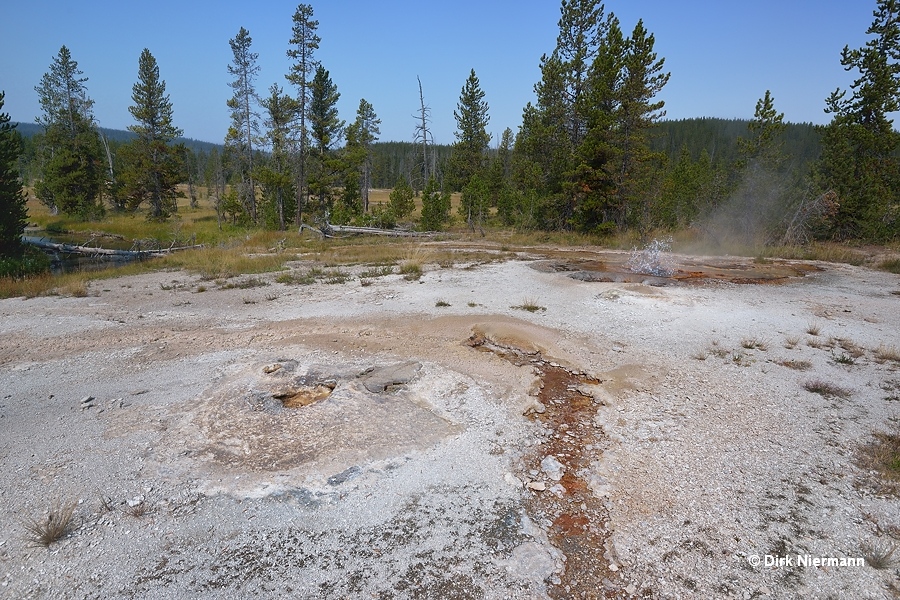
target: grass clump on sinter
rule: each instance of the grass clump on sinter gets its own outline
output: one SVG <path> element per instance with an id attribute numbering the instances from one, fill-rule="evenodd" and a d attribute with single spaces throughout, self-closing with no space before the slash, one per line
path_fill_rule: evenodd
<path id="1" fill-rule="evenodd" d="M 751 337 L 745 338 L 741 341 L 741 346 L 746 349 L 756 349 L 762 351 L 768 350 L 768 342 L 755 337 Z"/>
<path id="2" fill-rule="evenodd" d="M 878 345 L 880 346 L 874 351 L 876 359 L 882 362 L 888 362 L 886 361 L 900 363 L 900 350 L 895 346 Z"/>
<path id="3" fill-rule="evenodd" d="M 702 349 L 693 353 L 691 356 L 693 358 L 700 361 L 705 361 L 709 355 L 707 350 Z"/>
<path id="4" fill-rule="evenodd" d="M 813 366 L 811 362 L 803 360 L 779 360 L 774 362 L 779 365 L 796 370 L 803 371 L 810 370 Z"/>
<path id="5" fill-rule="evenodd" d="M 423 273 L 422 266 L 420 262 L 412 260 L 405 260 L 400 263 L 399 271 L 405 280 L 410 281 L 419 280 Z"/>
<path id="6" fill-rule="evenodd" d="M 738 350 L 736 350 L 731 353 L 731 362 L 737 366 L 741 366 L 746 367 L 751 365 L 754 361 L 751 357 Z"/>
<path id="7" fill-rule="evenodd" d="M 127 503 L 123 510 L 129 516 L 139 519 L 153 512 L 153 508 L 152 504 L 142 499 L 135 499 L 135 500 Z"/>
<path id="8" fill-rule="evenodd" d="M 806 333 L 812 336 L 819 336 L 821 332 L 821 326 L 817 323 L 812 322 L 807 325 Z"/>
<path id="9" fill-rule="evenodd" d="M 51 507 L 45 517 L 31 518 L 25 518 L 23 524 L 28 536 L 30 545 L 47 547 L 65 537 L 77 528 L 75 514 L 76 502 L 63 503 L 57 500 Z"/>
<path id="10" fill-rule="evenodd" d="M 855 365 L 855 359 L 851 355 L 844 353 L 836 354 L 832 348 L 832 361 L 837 364 L 844 365 Z"/>
<path id="11" fill-rule="evenodd" d="M 788 336 L 784 342 L 784 347 L 787 349 L 792 349 L 796 348 L 800 341 L 800 336 Z"/>
<path id="12" fill-rule="evenodd" d="M 889 569 L 900 563 L 900 556 L 896 555 L 897 546 L 891 543 L 877 545 L 863 544 L 861 548 L 863 556 L 866 565 L 876 569 L 883 570 Z"/>
<path id="13" fill-rule="evenodd" d="M 815 393 L 827 398 L 840 398 L 845 399 L 850 397 L 851 391 L 831 383 L 816 379 L 808 381 L 802 386 L 811 393 Z"/>
<path id="14" fill-rule="evenodd" d="M 856 266 L 862 265 L 867 260 L 867 253 L 849 248 L 845 245 L 834 243 L 812 243 L 804 245 L 780 246 L 770 246 L 760 249 L 759 256 L 764 257 L 775 257 L 785 259 L 796 259 L 848 264 Z"/>
<path id="15" fill-rule="evenodd" d="M 242 279 L 235 282 L 230 282 L 223 285 L 221 289 L 250 289 L 256 287 L 268 286 L 269 283 L 257 277 L 249 277 L 251 278 Z"/>
<path id="16" fill-rule="evenodd" d="M 720 344 L 719 340 L 712 340 L 708 348 L 708 353 L 719 358 L 726 358 L 730 354 L 730 350 L 726 349 Z"/>
<path id="17" fill-rule="evenodd" d="M 540 311 L 547 311 L 546 307 L 539 305 L 535 299 L 525 298 L 522 304 L 518 305 L 511 306 L 511 308 L 521 310 L 527 311 L 533 313 Z"/>
<path id="18" fill-rule="evenodd" d="M 882 262 L 878 265 L 879 269 L 895 274 L 900 274 L 900 258 L 896 258 L 892 259 L 889 259 Z"/>
<path id="19" fill-rule="evenodd" d="M 227 279 L 241 275 L 258 274 L 279 271 L 285 269 L 285 263 L 296 259 L 296 255 L 290 254 L 248 254 L 242 248 L 204 248 L 176 253 L 155 260 L 157 268 L 168 268 L 183 269 L 196 274 L 205 280 Z"/>
<path id="20" fill-rule="evenodd" d="M 283 284 L 290 285 L 294 284 L 299 285 L 311 285 L 316 283 L 321 278 L 325 276 L 325 271 L 315 267 L 302 274 L 297 274 L 290 272 L 282 273 L 275 277 L 275 282 Z"/>
<path id="21" fill-rule="evenodd" d="M 441 299 L 436 302 L 435 307 L 450 307 L 451 305 L 450 303 L 442 299 Z"/>
<path id="22" fill-rule="evenodd" d="M 393 274 L 393 266 L 389 265 L 383 265 L 369 268 L 363 271 L 359 275 L 360 279 L 372 279 L 382 277 Z"/>
<path id="23" fill-rule="evenodd" d="M 852 341 L 844 338 L 836 338 L 835 340 L 837 345 L 852 358 L 855 359 L 862 357 L 865 353 L 865 349 Z"/>
<path id="24" fill-rule="evenodd" d="M 353 278 L 349 274 L 344 272 L 340 270 L 335 270 L 324 273 L 324 283 L 333 285 L 346 283 L 348 281 Z"/>
<path id="25" fill-rule="evenodd" d="M 873 471 L 879 476 L 881 483 L 891 490 L 894 495 L 900 495 L 900 428 L 892 433 L 878 432 L 874 433 L 874 439 L 869 443 L 860 447 L 858 453 L 859 460 L 864 469 L 869 472 Z"/>

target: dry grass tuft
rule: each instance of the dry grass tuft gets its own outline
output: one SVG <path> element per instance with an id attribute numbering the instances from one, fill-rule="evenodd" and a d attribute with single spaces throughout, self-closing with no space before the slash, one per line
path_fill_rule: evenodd
<path id="1" fill-rule="evenodd" d="M 360 279 L 371 279 L 385 276 L 393 274 L 393 267 L 389 265 L 386 265 L 378 267 L 373 267 L 365 270 L 359 274 Z"/>
<path id="2" fill-rule="evenodd" d="M 326 273 L 324 280 L 324 283 L 332 285 L 343 284 L 352 279 L 351 275 L 339 269 L 335 269 Z"/>
<path id="3" fill-rule="evenodd" d="M 803 371 L 809 370 L 813 366 L 811 362 L 803 360 L 780 360 L 775 363 L 782 366 L 796 370 Z"/>
<path id="4" fill-rule="evenodd" d="M 834 397 L 846 399 L 850 397 L 851 391 L 833 384 L 820 380 L 811 380 L 804 383 L 804 388 L 811 393 L 815 393 L 827 398 Z"/>
<path id="5" fill-rule="evenodd" d="M 98 492 L 100 509 L 100 513 L 103 514 L 109 513 L 114 511 L 115 509 L 114 503 L 112 498 L 102 493 Z"/>
<path id="6" fill-rule="evenodd" d="M 876 359 L 883 362 L 890 361 L 900 363 L 900 350 L 895 346 L 878 345 L 880 346 L 874 351 Z"/>
<path id="7" fill-rule="evenodd" d="M 832 361 L 837 364 L 846 365 L 851 365 L 855 364 L 855 358 L 848 354 L 844 353 L 836 354 L 832 349 Z"/>
<path id="8" fill-rule="evenodd" d="M 891 434 L 878 432 L 874 434 L 875 440 L 863 448 L 864 464 L 871 469 L 879 472 L 883 479 L 893 482 L 900 483 L 900 432 Z"/>
<path id="9" fill-rule="evenodd" d="M 785 339 L 784 346 L 787 349 L 794 349 L 800 342 L 800 336 L 790 336 Z"/>
<path id="10" fill-rule="evenodd" d="M 159 268 L 167 268 L 182 269 L 195 273 L 205 280 L 227 279 L 244 274 L 256 274 L 284 270 L 286 262 L 297 259 L 296 255 L 283 253 L 275 254 L 248 254 L 246 248 L 224 248 L 215 247 L 177 253 L 157 260 L 155 266 Z"/>
<path id="11" fill-rule="evenodd" d="M 855 359 L 862 357 L 865 353 L 865 349 L 854 342 L 850 340 L 842 338 L 837 338 L 837 345 L 842 349 L 850 356 Z"/>
<path id="12" fill-rule="evenodd" d="M 46 518 L 26 518 L 23 524 L 28 534 L 29 540 L 32 545 L 46 547 L 64 538 L 76 528 L 75 515 L 76 502 L 62 503 L 57 500 L 49 510 Z"/>
<path id="13" fill-rule="evenodd" d="M 420 279 L 423 273 L 422 266 L 420 262 L 413 260 L 405 260 L 400 263 L 399 271 L 405 280 L 410 281 L 414 281 Z"/>
<path id="14" fill-rule="evenodd" d="M 143 500 L 132 504 L 130 503 L 125 505 L 124 512 L 130 516 L 136 518 L 140 518 L 149 514 L 152 512 L 152 505 L 148 502 Z"/>
<path id="15" fill-rule="evenodd" d="M 834 243 L 811 243 L 811 244 L 791 246 L 768 246 L 759 253 L 763 256 L 776 257 L 787 259 L 814 260 L 826 262 L 851 264 L 857 266 L 863 264 L 867 258 L 866 253 L 850 248 L 845 245 Z"/>
<path id="16" fill-rule="evenodd" d="M 864 445 L 859 446 L 856 453 L 860 467 L 864 470 L 863 480 L 867 482 L 877 493 L 896 497 L 900 497 L 900 428 L 896 428 L 892 433 L 880 432 L 875 432 L 871 441 Z"/>
<path id="17" fill-rule="evenodd" d="M 749 338 L 744 338 L 741 342 L 741 346 L 746 349 L 757 349 L 761 351 L 766 351 L 768 348 L 768 342 L 755 337 L 751 337 Z"/>
<path id="18" fill-rule="evenodd" d="M 817 323 L 809 323 L 806 329 L 806 333 L 812 336 L 816 336 L 820 335 L 821 331 L 821 326 Z"/>
<path id="19" fill-rule="evenodd" d="M 224 284 L 221 289 L 250 289 L 256 287 L 268 286 L 269 283 L 257 277 L 251 277 L 249 278 L 241 279 L 237 281 Z"/>
<path id="20" fill-rule="evenodd" d="M 893 544 L 886 544 L 876 546 L 865 544 L 861 548 L 866 564 L 871 567 L 880 570 L 889 569 L 898 563 L 898 557 L 894 557 L 897 547 Z"/>
<path id="21" fill-rule="evenodd" d="M 726 358 L 731 352 L 730 350 L 725 348 L 721 346 L 719 340 L 712 340 L 707 350 L 708 353 L 719 358 Z"/>
<path id="22" fill-rule="evenodd" d="M 528 311 L 534 313 L 540 311 L 546 311 L 546 307 L 539 305 L 535 299 L 525 298 L 522 304 L 513 306 L 511 308 Z"/>
<path id="23" fill-rule="evenodd" d="M 883 261 L 878 266 L 879 269 L 892 273 L 896 274 L 900 274 L 900 259 L 895 258 Z"/>

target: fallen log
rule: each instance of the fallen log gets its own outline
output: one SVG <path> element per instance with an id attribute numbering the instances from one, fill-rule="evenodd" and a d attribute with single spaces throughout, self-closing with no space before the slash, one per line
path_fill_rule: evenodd
<path id="1" fill-rule="evenodd" d="M 24 242 L 46 250 L 51 250 L 59 253 L 92 256 L 101 256 L 136 259 L 165 255 L 175 251 L 191 249 L 202 248 L 202 245 L 184 246 L 153 250 L 128 250 L 110 249 L 53 242 L 48 241 L 43 238 L 39 238 L 28 236 L 21 236 Z"/>
<path id="2" fill-rule="evenodd" d="M 395 229 L 385 229 L 370 227 L 365 227 L 338 225 L 333 225 L 329 224 L 328 228 L 331 232 L 338 233 L 354 234 L 373 235 L 396 237 L 431 237 L 435 234 L 432 232 L 419 232 Z"/>

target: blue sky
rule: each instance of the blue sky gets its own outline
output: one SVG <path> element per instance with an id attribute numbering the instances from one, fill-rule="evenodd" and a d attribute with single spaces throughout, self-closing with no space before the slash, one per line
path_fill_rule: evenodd
<path id="1" fill-rule="evenodd" d="M 226 68 L 232 57 L 228 42 L 242 26 L 249 30 L 261 70 L 256 86 L 260 96 L 275 82 L 289 89 L 284 77 L 290 63 L 285 55 L 297 2 L 171 1 L 148 3 L 96 1 L 83 2 L 34 0 L 7 3 L 0 21 L 0 90 L 6 90 L 5 110 L 15 120 L 33 122 L 40 111 L 35 87 L 62 45 L 67 45 L 87 78 L 88 93 L 95 101 L 95 114 L 102 126 L 123 129 L 133 123 L 128 110 L 141 49 L 147 47 L 156 58 L 173 104 L 176 124 L 191 138 L 221 143 L 228 125 L 227 98 L 231 95 Z M 322 41 L 317 55 L 339 89 L 341 118 L 352 122 L 360 97 L 372 103 L 381 121 L 382 140 L 412 140 L 418 103 L 417 75 L 421 78 L 437 143 L 453 143 L 455 126 L 453 112 L 469 70 L 475 68 L 490 107 L 490 130 L 495 145 L 504 127 L 518 128 L 524 105 L 533 99 L 533 84 L 539 80 L 539 58 L 555 46 L 560 3 L 556 0 L 459 0 L 455 2 L 344 0 L 311 1 Z M 836 87 L 847 87 L 853 78 L 838 63 L 842 47 L 864 45 L 876 0 L 756 0 L 747 3 L 728 0 L 608 0 L 605 9 L 616 14 L 627 34 L 640 18 L 656 39 L 656 48 L 672 78 L 659 97 L 666 102 L 667 119 L 698 117 L 752 118 L 756 102 L 769 89 L 787 121 L 825 123 L 824 100 Z"/>

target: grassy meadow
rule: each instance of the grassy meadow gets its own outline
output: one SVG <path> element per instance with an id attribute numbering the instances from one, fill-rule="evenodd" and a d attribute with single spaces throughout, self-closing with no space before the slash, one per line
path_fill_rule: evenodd
<path id="1" fill-rule="evenodd" d="M 86 222 L 52 213 L 31 195 L 28 202 L 29 225 L 52 232 L 50 237 L 62 231 L 75 243 L 126 246 L 139 239 L 145 249 L 151 242 L 163 247 L 202 244 L 202 248 L 176 252 L 164 257 L 96 270 L 59 274 L 45 274 L 18 279 L 0 278 L 0 298 L 46 295 L 84 296 L 89 281 L 161 270 L 185 270 L 207 280 L 226 280 L 239 275 L 288 270 L 287 262 L 301 260 L 325 267 L 349 265 L 367 265 L 377 268 L 430 264 L 450 265 L 461 262 L 492 261 L 520 250 L 547 247 L 599 246 L 626 250 L 643 245 L 635 231 L 603 238 L 570 232 L 520 231 L 488 227 L 483 235 L 470 231 L 458 216 L 459 194 L 452 194 L 451 223 L 445 232 L 428 241 L 367 236 L 352 236 L 325 240 L 311 232 L 276 231 L 234 225 L 223 220 L 220 227 L 212 202 L 201 187 L 199 206 L 191 209 L 187 198 L 179 198 L 177 212 L 166 222 L 147 221 L 144 213 L 109 213 L 100 221 Z M 730 254 L 756 257 L 758 261 L 781 258 L 864 264 L 876 253 L 870 248 L 855 248 L 837 244 L 819 243 L 802 246 L 754 248 L 746 247 L 709 247 L 697 231 L 687 230 L 676 232 L 659 232 L 646 238 L 669 237 L 675 251 L 696 254 Z M 370 207 L 388 203 L 390 189 L 372 189 L 370 193 Z M 897 273 L 897 256 L 873 265 Z M 416 208 L 411 220 L 417 220 L 421 210 L 421 198 L 416 198 Z M 454 249 L 440 242 L 454 240 Z M 888 254 L 897 253 L 900 248 L 888 248 Z"/>

